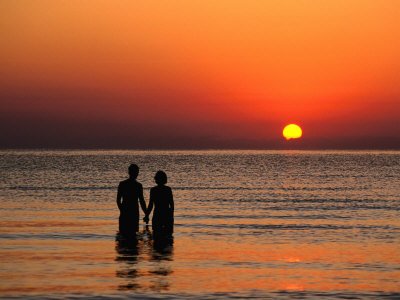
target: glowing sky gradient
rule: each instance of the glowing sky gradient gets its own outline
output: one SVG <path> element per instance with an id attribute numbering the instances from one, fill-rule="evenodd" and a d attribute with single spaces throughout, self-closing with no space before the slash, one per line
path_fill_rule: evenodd
<path id="1" fill-rule="evenodd" d="M 0 138 L 0 147 L 129 148 L 285 148 L 297 147 L 307 149 L 342 148 L 400 148 L 400 0 L 330 0 L 256 1 L 214 0 L 78 1 L 46 0 L 28 1 L 2 0 L 0 4 Z M 299 124 L 303 129 L 303 138 L 290 144 L 282 138 L 282 128 L 289 123 Z"/>

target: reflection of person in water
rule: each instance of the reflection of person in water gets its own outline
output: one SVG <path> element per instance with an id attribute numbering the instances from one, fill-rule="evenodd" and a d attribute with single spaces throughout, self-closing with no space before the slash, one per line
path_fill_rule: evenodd
<path id="1" fill-rule="evenodd" d="M 162 171 L 158 171 L 154 178 L 157 185 L 150 190 L 150 200 L 146 215 L 144 221 L 148 222 L 150 214 L 154 205 L 154 210 L 153 214 L 152 223 L 153 234 L 155 235 L 168 236 L 172 235 L 173 231 L 174 217 L 174 204 L 172 192 L 171 188 L 165 185 L 167 182 L 167 177 L 166 173 Z"/>
<path id="2" fill-rule="evenodd" d="M 172 265 L 173 257 L 173 242 L 170 237 L 167 243 L 164 238 L 159 242 L 155 239 L 151 239 L 151 233 L 146 225 L 142 230 L 139 231 L 135 237 L 126 236 L 116 233 L 116 245 L 115 243 L 116 256 L 115 261 L 117 262 L 116 277 L 120 279 L 118 288 L 121 290 L 146 290 L 157 291 L 168 290 L 170 285 L 169 275 L 173 273 Z"/>
<path id="3" fill-rule="evenodd" d="M 119 229 L 121 233 L 126 234 L 135 233 L 138 231 L 139 223 L 139 215 L 138 198 L 142 209 L 145 214 L 146 212 L 146 204 L 144 200 L 143 193 L 143 189 L 142 184 L 136 181 L 136 179 L 139 173 L 139 167 L 135 164 L 131 164 L 128 170 L 129 174 L 129 179 L 120 182 L 118 189 L 117 200 L 117 204 L 120 211 L 119 224 Z"/>

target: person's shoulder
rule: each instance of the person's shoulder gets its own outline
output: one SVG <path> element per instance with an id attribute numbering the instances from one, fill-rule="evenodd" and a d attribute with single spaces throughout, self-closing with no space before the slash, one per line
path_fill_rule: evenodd
<path id="1" fill-rule="evenodd" d="M 120 182 L 118 186 L 118 191 L 123 192 L 127 190 L 128 188 L 128 180 L 124 180 Z"/>
<path id="2" fill-rule="evenodd" d="M 169 187 L 170 186 L 164 185 L 160 187 L 160 191 L 162 191 L 164 193 L 169 193 L 173 190 Z"/>
<path id="3" fill-rule="evenodd" d="M 157 186 L 153 186 L 150 190 L 154 192 L 161 192 L 165 190 L 165 186 L 155 185 Z"/>
<path id="4" fill-rule="evenodd" d="M 127 184 L 128 183 L 128 179 L 124 180 L 119 183 L 119 186 L 123 186 Z"/>
<path id="5" fill-rule="evenodd" d="M 142 189 L 143 187 L 141 183 L 137 181 L 136 182 L 137 186 Z"/>

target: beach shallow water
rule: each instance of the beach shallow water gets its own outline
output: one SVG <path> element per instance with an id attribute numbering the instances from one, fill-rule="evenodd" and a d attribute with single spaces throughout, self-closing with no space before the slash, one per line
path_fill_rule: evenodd
<path id="1" fill-rule="evenodd" d="M 0 151 L 0 297 L 15 299 L 133 299 L 187 299 L 346 298 L 400 298 L 400 152 L 307 151 Z M 141 223 L 137 241 L 123 239 L 118 233 L 118 211 L 115 200 L 118 183 L 127 177 L 127 168 L 131 162 L 140 166 L 139 180 L 143 185 L 146 203 L 155 172 L 161 169 L 167 173 L 175 201 L 175 225 L 173 242 L 159 245 L 151 238 L 151 228 Z"/>

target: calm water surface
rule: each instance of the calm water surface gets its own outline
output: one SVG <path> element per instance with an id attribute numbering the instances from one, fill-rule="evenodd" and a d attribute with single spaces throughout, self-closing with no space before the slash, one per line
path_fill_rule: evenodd
<path id="1" fill-rule="evenodd" d="M 134 151 L 1 151 L 0 157 L 0 296 L 7 298 L 94 298 L 174 299 L 273 298 L 400 298 L 400 152 L 381 152 L 193 151 L 158 152 Z M 117 233 L 119 213 L 115 201 L 117 184 L 125 178 L 128 165 L 133 162 L 141 167 L 138 180 L 144 185 L 146 202 L 154 174 L 159 168 L 166 171 L 176 199 L 174 245 L 165 247 L 154 245 L 150 230 L 143 225 L 137 244 L 121 239 Z"/>

